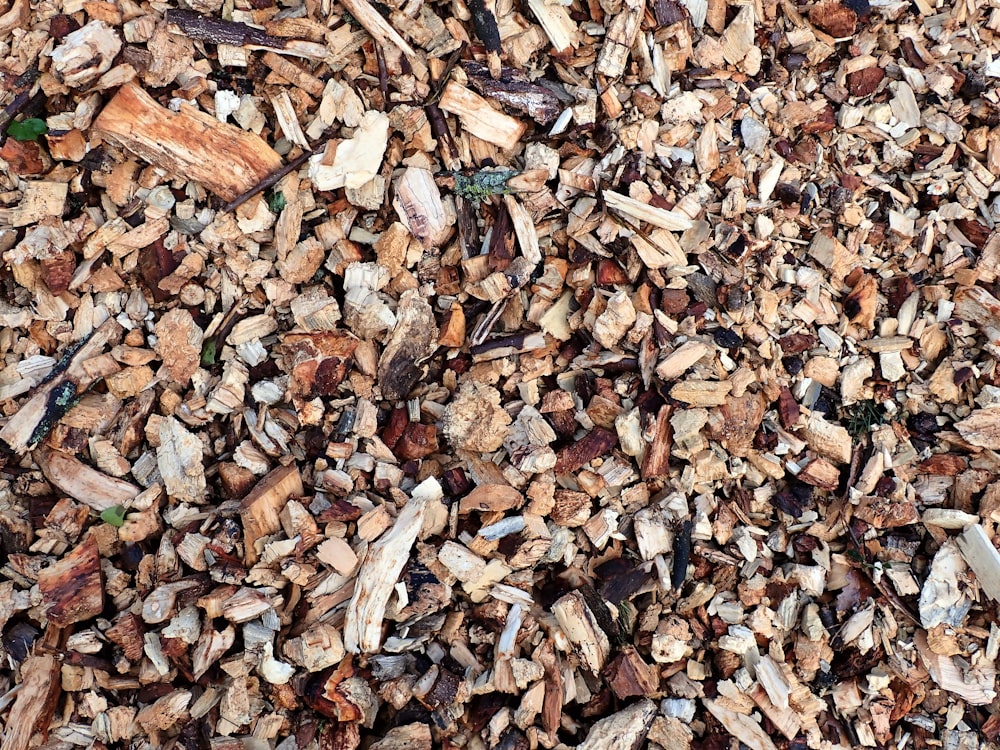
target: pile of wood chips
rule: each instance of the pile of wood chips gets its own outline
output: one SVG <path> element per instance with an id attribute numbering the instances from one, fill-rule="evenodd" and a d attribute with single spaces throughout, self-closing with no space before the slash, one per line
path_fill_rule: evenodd
<path id="1" fill-rule="evenodd" d="M 4 748 L 489 749 L 947 748 L 995 747 L 1000 728 L 996 665 L 1000 644 L 1000 371 L 1000 8 L 994 0 L 408 0 L 187 0 L 187 7 L 156 0 L 0 0 L 0 442 L 0 719 Z"/>

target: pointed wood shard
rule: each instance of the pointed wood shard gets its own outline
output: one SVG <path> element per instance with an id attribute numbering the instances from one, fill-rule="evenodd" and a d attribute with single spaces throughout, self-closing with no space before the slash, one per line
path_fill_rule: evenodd
<path id="1" fill-rule="evenodd" d="M 411 497 L 400 512 L 391 529 L 380 537 L 369 549 L 360 569 L 352 598 L 348 606 L 344 630 L 345 648 L 352 653 L 372 653 L 380 649 L 382 638 L 382 626 L 389 599 L 403 569 L 410 556 L 410 550 L 421 528 L 427 507 L 443 497 L 443 490 L 435 478 L 429 478 L 415 488 Z"/>
<path id="2" fill-rule="evenodd" d="M 758 723 L 751 717 L 726 708 L 720 701 L 704 699 L 704 704 L 709 711 L 725 728 L 728 732 L 753 750 L 778 750 L 768 735 Z"/>
<path id="3" fill-rule="evenodd" d="M 27 750 L 31 743 L 32 737 L 38 732 L 46 732 L 51 721 L 60 695 L 60 678 L 61 663 L 51 654 L 29 656 L 21 666 L 22 681 L 18 688 L 17 698 L 7 719 L 7 731 L 3 743 L 4 750 Z"/>
<path id="4" fill-rule="evenodd" d="M 1000 602 L 1000 554 L 980 524 L 976 523 L 970 526 L 957 538 L 957 542 L 964 558 L 975 573 L 980 586 L 986 594 L 996 602 Z"/>
<path id="5" fill-rule="evenodd" d="M 614 747 L 618 750 L 635 750 L 643 743 L 657 710 L 656 704 L 649 699 L 645 699 L 599 721 L 594 725 L 584 742 L 577 746 L 577 750 L 597 750 Z"/>
<path id="6" fill-rule="evenodd" d="M 343 0 L 343 6 L 359 24 L 365 28 L 377 42 L 383 45 L 391 44 L 397 47 L 409 57 L 417 57 L 416 52 L 367 0 Z"/>

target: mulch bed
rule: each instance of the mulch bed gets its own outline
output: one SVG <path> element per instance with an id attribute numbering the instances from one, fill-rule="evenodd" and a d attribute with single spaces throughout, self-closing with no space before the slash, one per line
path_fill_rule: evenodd
<path id="1" fill-rule="evenodd" d="M 1000 644 L 1000 372 L 1000 41 L 997 9 L 966 2 L 650 0 L 428 0 L 386 5 L 368 0 L 189 0 L 188 7 L 142 0 L 0 1 L 0 716 L 5 748 L 368 749 L 692 748 L 979 748 L 1000 736 L 996 665 Z"/>

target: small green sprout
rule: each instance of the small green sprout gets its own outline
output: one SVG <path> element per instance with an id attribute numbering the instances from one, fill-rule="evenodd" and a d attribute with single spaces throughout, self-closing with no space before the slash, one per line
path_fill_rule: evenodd
<path id="1" fill-rule="evenodd" d="M 866 399 L 847 407 L 847 430 L 855 439 L 868 434 L 873 426 L 884 423 L 886 414 L 884 408 L 872 399 Z"/>
<path id="2" fill-rule="evenodd" d="M 120 504 L 108 508 L 101 512 L 100 516 L 101 520 L 115 527 L 122 527 L 124 523 L 126 509 Z"/>
<path id="3" fill-rule="evenodd" d="M 46 134 L 47 130 L 46 124 L 43 120 L 36 118 L 29 118 L 22 121 L 14 121 L 9 124 L 7 130 L 8 134 L 14 139 L 18 141 L 36 141 L 40 135 Z"/>

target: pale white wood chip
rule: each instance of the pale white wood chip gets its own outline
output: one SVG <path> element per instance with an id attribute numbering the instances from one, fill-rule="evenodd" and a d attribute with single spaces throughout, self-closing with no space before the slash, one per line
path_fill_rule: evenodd
<path id="1" fill-rule="evenodd" d="M 660 362 L 656 369 L 657 376 L 666 381 L 680 377 L 690 367 L 710 352 L 710 347 L 700 341 L 690 340 L 680 346 Z"/>
<path id="2" fill-rule="evenodd" d="M 24 189 L 21 201 L 11 208 L 0 208 L 0 224 L 6 223 L 13 227 L 18 227 L 31 225 L 50 217 L 62 215 L 68 195 L 68 183 L 39 180 L 28 182 Z"/>
<path id="3" fill-rule="evenodd" d="M 316 188 L 323 190 L 331 190 L 342 187 L 359 188 L 369 182 L 379 172 L 388 141 L 389 119 L 384 113 L 370 109 L 362 118 L 352 137 L 344 140 L 328 142 L 323 152 L 309 158 L 309 176 Z"/>
<path id="4" fill-rule="evenodd" d="M 634 234 L 629 238 L 640 258 L 647 267 L 652 270 L 667 268 L 683 267 L 687 265 L 687 255 L 674 235 L 666 229 L 657 228 L 643 236 Z"/>
<path id="5" fill-rule="evenodd" d="M 71 88 L 77 88 L 91 82 L 111 67 L 122 46 L 122 40 L 114 29 L 102 20 L 94 20 L 65 36 L 62 41 L 50 54 L 53 72 L 63 83 Z"/>
<path id="6" fill-rule="evenodd" d="M 1000 602 L 1000 554 L 983 528 L 981 524 L 975 523 L 967 527 L 957 539 L 958 546 L 965 560 L 975 573 L 981 588 L 992 600 Z"/>
<path id="7" fill-rule="evenodd" d="M 606 205 L 611 209 L 616 210 L 634 219 L 652 224 L 663 229 L 674 231 L 683 231 L 691 228 L 692 222 L 690 218 L 676 211 L 659 208 L 610 190 L 604 190 L 603 195 Z"/>
<path id="8" fill-rule="evenodd" d="M 138 487 L 121 479 L 114 478 L 95 470 L 68 454 L 60 451 L 44 449 L 38 453 L 36 459 L 44 475 L 55 487 L 74 499 L 100 512 L 116 505 L 128 505 L 141 492 Z"/>
<path id="9" fill-rule="evenodd" d="M 309 143 L 302 129 L 288 93 L 284 91 L 270 99 L 271 103 L 274 109 L 275 115 L 282 133 L 288 141 L 305 149 L 309 149 Z"/>
<path id="10" fill-rule="evenodd" d="M 610 22 L 602 47 L 597 60 L 597 71 L 608 78 L 613 79 L 619 77 L 624 71 L 629 54 L 635 43 L 641 23 L 643 4 L 640 0 L 626 0 L 624 7 Z"/>
<path id="11" fill-rule="evenodd" d="M 596 319 L 592 330 L 594 338 L 597 342 L 606 348 L 614 348 L 635 324 L 637 317 L 635 309 L 628 294 L 624 291 L 619 291 L 608 300 L 606 309 Z"/>
<path id="12" fill-rule="evenodd" d="M 506 195 L 504 201 L 513 224 L 522 255 L 533 265 L 537 265 L 542 259 L 537 232 L 533 221 L 527 211 L 513 195 Z"/>
<path id="13" fill-rule="evenodd" d="M 464 546 L 448 540 L 442 546 L 438 554 L 439 561 L 460 581 L 464 583 L 475 580 L 481 577 L 485 571 L 486 563 L 483 559 Z"/>
<path id="14" fill-rule="evenodd" d="M 972 445 L 993 450 L 1000 450 L 1000 406 L 991 406 L 974 411 L 965 419 L 954 425 L 963 438 Z"/>
<path id="15" fill-rule="evenodd" d="M 744 59 L 754 46 L 754 8 L 753 4 L 746 4 L 725 31 L 721 40 L 724 58 L 728 63 L 735 65 Z"/>
<path id="16" fill-rule="evenodd" d="M 1000 301 L 984 288 L 978 286 L 961 288 L 954 295 L 954 314 L 961 319 L 973 322 L 986 334 L 989 340 L 987 346 L 997 347 L 1000 343 Z"/>
<path id="17" fill-rule="evenodd" d="M 759 661 L 756 668 L 758 680 L 766 692 L 771 702 L 780 709 L 787 709 L 789 705 L 790 686 L 779 666 L 770 655 L 764 655 Z"/>
<path id="18" fill-rule="evenodd" d="M 725 708 L 720 702 L 708 699 L 703 699 L 705 706 L 720 722 L 728 732 L 753 750 L 777 750 L 776 746 L 756 721 L 750 717 Z"/>
<path id="19" fill-rule="evenodd" d="M 923 584 L 918 605 L 918 611 L 921 623 L 924 628 L 932 628 L 942 624 L 954 627 L 961 626 L 973 603 L 959 585 L 959 577 L 965 578 L 967 568 L 956 542 L 950 538 L 940 546 L 933 559 L 926 579 Z"/>
<path id="20" fill-rule="evenodd" d="M 850 462 L 853 443 L 849 433 L 843 426 L 829 422 L 813 413 L 800 433 L 811 449 L 831 460 L 840 464 L 846 464 Z"/>
<path id="21" fill-rule="evenodd" d="M 528 0 L 528 6 L 536 17 L 557 52 L 563 52 L 576 45 L 580 33 L 565 7 L 557 3 L 544 0 Z"/>
<path id="22" fill-rule="evenodd" d="M 996 697 L 996 669 L 991 665 L 980 666 L 978 669 L 962 670 L 956 658 L 934 653 L 928 644 L 926 633 L 922 630 L 915 633 L 914 642 L 923 663 L 934 681 L 943 689 L 952 693 L 973 705 L 985 705 L 991 703 Z"/>
<path id="23" fill-rule="evenodd" d="M 921 119 L 920 108 L 915 98 L 913 90 L 908 83 L 901 81 L 896 84 L 896 93 L 890 103 L 892 112 L 900 122 L 911 128 L 919 126 Z"/>
<path id="24" fill-rule="evenodd" d="M 396 46 L 411 58 L 417 57 L 416 52 L 367 0 L 344 0 L 342 4 L 347 11 L 356 19 L 359 24 L 367 30 L 376 41 L 384 45 L 391 43 Z"/>
<path id="25" fill-rule="evenodd" d="M 206 482 L 203 459 L 203 445 L 200 439 L 187 430 L 177 419 L 170 417 L 162 420 L 159 429 L 160 445 L 156 448 L 158 468 L 163 479 L 165 490 L 170 497 L 183 502 L 200 503 L 204 498 L 206 491 Z"/>
<path id="26" fill-rule="evenodd" d="M 584 742 L 577 746 L 577 750 L 605 750 L 611 748 L 618 750 L 636 750 L 644 740 L 657 710 L 655 703 L 647 698 L 595 723 Z"/>
<path id="27" fill-rule="evenodd" d="M 979 516 L 954 509 L 942 508 L 929 508 L 921 515 L 921 522 L 926 525 L 949 529 L 964 529 L 971 524 L 976 524 L 979 520 Z"/>
<path id="28" fill-rule="evenodd" d="M 605 633 L 599 626 L 594 615 L 586 604 L 581 594 L 574 591 L 562 597 L 552 605 L 552 611 L 565 635 L 579 650 L 582 660 L 589 670 L 597 675 L 603 667 L 610 652 L 610 643 Z"/>
<path id="29" fill-rule="evenodd" d="M 345 648 L 352 653 L 373 653 L 381 647 L 383 618 L 393 589 L 410 555 L 410 550 L 421 528 L 428 505 L 443 498 L 443 490 L 435 478 L 429 478 L 415 488 L 410 499 L 402 509 L 391 529 L 370 546 L 359 573 L 352 598 L 348 606 L 344 630 Z"/>
<path id="30" fill-rule="evenodd" d="M 401 221 L 418 240 L 427 248 L 441 245 L 449 236 L 456 220 L 456 216 L 453 204 L 442 201 L 441 195 L 432 173 L 428 170 L 416 167 L 408 167 L 396 182 L 396 192 L 393 205 Z"/>

